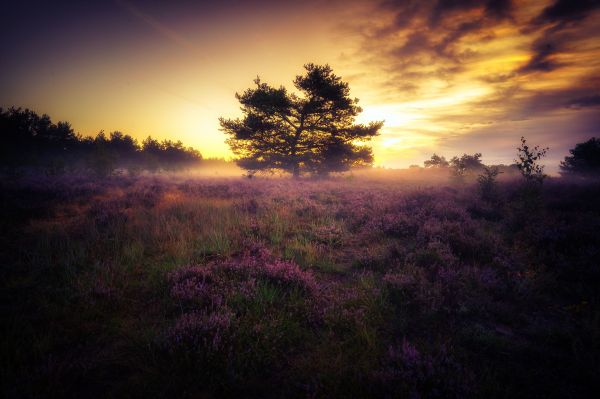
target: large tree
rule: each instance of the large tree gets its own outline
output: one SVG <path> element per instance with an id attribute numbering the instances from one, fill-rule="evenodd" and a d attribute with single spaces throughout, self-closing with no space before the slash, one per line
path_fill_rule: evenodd
<path id="1" fill-rule="evenodd" d="M 570 150 L 571 155 L 566 157 L 560 165 L 561 173 L 567 175 L 576 175 L 584 177 L 600 177 L 600 139 L 594 138 L 594 137 L 587 141 L 576 144 L 575 148 Z"/>
<path id="2" fill-rule="evenodd" d="M 362 144 L 378 134 L 384 122 L 372 122 L 368 124 L 355 124 L 355 118 L 362 110 L 357 104 L 359 100 L 350 98 L 348 84 L 335 75 L 329 65 L 321 66 L 307 63 L 305 75 L 295 76 L 294 85 L 299 94 L 288 92 L 283 86 L 276 88 L 264 83 L 258 77 L 254 82 L 256 86 L 247 90 L 241 94 L 236 93 L 236 97 L 242 106 L 243 117 L 236 120 L 220 118 L 221 129 L 229 136 L 227 142 L 236 156 L 238 165 L 250 171 L 281 170 L 292 173 L 296 177 L 305 172 L 322 175 L 330 172 L 347 170 L 352 166 L 372 164 L 373 158 L 371 148 Z"/>

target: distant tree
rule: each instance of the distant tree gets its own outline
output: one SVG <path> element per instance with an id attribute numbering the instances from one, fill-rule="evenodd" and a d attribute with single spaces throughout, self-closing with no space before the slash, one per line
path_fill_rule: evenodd
<path id="1" fill-rule="evenodd" d="M 518 159 L 515 160 L 516 165 L 525 179 L 529 182 L 534 182 L 541 183 L 546 176 L 543 172 L 544 168 L 539 162 L 546 154 L 549 148 L 541 148 L 537 145 L 532 148 L 528 145 L 525 138 L 521 136 L 521 145 L 517 149 L 517 155 Z"/>
<path id="2" fill-rule="evenodd" d="M 202 157 L 200 153 L 192 148 L 185 148 L 181 141 L 174 142 L 170 140 L 165 140 L 160 144 L 161 148 L 160 161 L 163 168 L 170 170 L 178 170 L 194 164 L 200 161 Z"/>
<path id="3" fill-rule="evenodd" d="M 159 168 L 159 164 L 161 152 L 161 146 L 159 141 L 149 136 L 142 142 L 142 160 L 144 168 L 152 172 L 156 172 Z"/>
<path id="4" fill-rule="evenodd" d="M 109 138 L 106 143 L 111 152 L 115 154 L 116 157 L 122 161 L 129 160 L 127 159 L 134 160 L 138 151 L 141 149 L 138 143 L 135 139 L 128 135 L 118 131 L 110 132 Z"/>
<path id="5" fill-rule="evenodd" d="M 570 150 L 571 155 L 566 157 L 560 164 L 561 174 L 566 175 L 575 175 L 585 177 L 600 177 L 600 139 L 595 138 L 593 137 L 587 141 L 576 144 L 575 148 Z"/>
<path id="6" fill-rule="evenodd" d="M 88 167 L 99 177 L 106 177 L 112 174 L 116 167 L 117 161 L 115 154 L 110 151 L 109 145 L 110 141 L 106 136 L 104 132 L 100 131 L 96 137 L 92 141 L 92 152 L 88 157 Z"/>
<path id="7" fill-rule="evenodd" d="M 174 142 L 170 140 L 164 140 L 160 142 L 150 136 L 142 142 L 141 155 L 145 169 L 155 172 L 160 169 L 167 170 L 176 170 L 197 164 L 202 160 L 201 153 L 191 147 L 185 148 L 181 141 Z"/>
<path id="8" fill-rule="evenodd" d="M 491 202 L 495 200 L 497 195 L 497 184 L 496 180 L 498 175 L 502 173 L 497 166 L 483 166 L 483 172 L 477 178 L 477 180 L 481 197 L 483 200 Z"/>
<path id="9" fill-rule="evenodd" d="M 40 116 L 31 110 L 12 107 L 8 109 L 0 109 L 0 138 L 2 142 L 0 149 L 0 169 L 12 174 L 28 169 L 42 171 L 48 174 L 58 174 L 70 170 L 90 170 L 100 176 L 111 175 L 116 168 L 125 168 L 131 170 L 151 169 L 155 171 L 160 168 L 173 170 L 197 164 L 203 159 L 198 151 L 190 147 L 186 148 L 180 141 L 175 142 L 168 140 L 160 142 L 149 137 L 141 147 L 136 140 L 130 136 L 117 131 L 111 132 L 108 138 L 102 130 L 96 137 L 82 137 L 75 133 L 68 122 L 53 123 L 48 115 Z"/>
<path id="10" fill-rule="evenodd" d="M 476 171 L 482 169 L 483 165 L 480 159 L 482 155 L 481 153 L 476 153 L 472 155 L 464 154 L 461 157 L 455 156 L 451 159 L 449 163 L 452 169 L 453 174 L 458 178 L 463 178 L 467 172 Z"/>
<path id="11" fill-rule="evenodd" d="M 449 163 L 444 156 L 440 156 L 434 153 L 429 160 L 424 161 L 424 167 L 427 168 L 444 168 L 449 166 Z"/>
<path id="12" fill-rule="evenodd" d="M 356 143 L 367 141 L 378 134 L 384 122 L 373 122 L 365 125 L 355 123 L 355 118 L 362 110 L 357 104 L 359 99 L 351 99 L 349 95 L 349 86 L 334 74 L 328 65 L 322 66 L 306 64 L 306 74 L 295 77 L 294 84 L 300 95 L 288 92 L 283 86 L 276 88 L 261 82 L 258 77 L 254 82 L 256 87 L 235 96 L 242 105 L 243 117 L 235 120 L 220 118 L 221 129 L 229 136 L 227 142 L 236 156 L 238 165 L 249 171 L 281 170 L 291 173 L 298 178 L 303 171 L 324 176 L 330 172 L 348 170 L 352 166 L 371 165 L 373 160 L 371 148 Z"/>
<path id="13" fill-rule="evenodd" d="M 54 174 L 62 172 L 66 164 L 74 153 L 80 139 L 75 133 L 68 122 L 53 123 L 48 115 L 40 116 L 31 110 L 13 107 L 8 109 L 0 109 L 0 137 L 2 141 L 0 148 L 0 165 L 9 169 L 24 167 L 35 167 L 45 169 L 47 173 Z"/>

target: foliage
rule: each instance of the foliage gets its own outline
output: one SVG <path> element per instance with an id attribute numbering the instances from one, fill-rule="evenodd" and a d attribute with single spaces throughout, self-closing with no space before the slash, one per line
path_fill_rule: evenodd
<path id="1" fill-rule="evenodd" d="M 434 153 L 429 160 L 424 161 L 424 166 L 427 168 L 445 168 L 449 166 L 449 163 L 444 156 L 440 156 Z"/>
<path id="2" fill-rule="evenodd" d="M 585 177 L 596 177 L 600 176 L 600 139 L 593 137 L 587 141 L 576 144 L 575 148 L 569 150 L 571 155 L 566 157 L 561 163 L 560 167 L 562 175 L 573 175 Z"/>
<path id="3" fill-rule="evenodd" d="M 357 104 L 359 99 L 351 99 L 348 84 L 335 75 L 328 65 L 323 66 L 305 64 L 306 74 L 295 77 L 294 86 L 301 96 L 289 92 L 283 87 L 276 88 L 262 82 L 258 77 L 255 81 L 256 87 L 247 90 L 241 94 L 236 93 L 236 97 L 241 104 L 244 116 L 235 120 L 220 118 L 221 129 L 229 136 L 227 142 L 238 159 L 239 166 L 250 171 L 281 170 L 292 173 L 296 178 L 304 172 L 320 175 L 347 170 L 355 166 L 370 165 L 373 159 L 371 149 L 357 143 L 367 141 L 378 134 L 383 123 L 355 124 L 355 118 L 362 110 Z"/>
<path id="4" fill-rule="evenodd" d="M 461 157 L 455 156 L 451 159 L 449 163 L 452 169 L 453 174 L 458 178 L 462 178 L 469 172 L 476 171 L 484 167 L 480 159 L 482 155 L 481 153 L 476 153 L 472 155 L 464 154 Z"/>
<path id="5" fill-rule="evenodd" d="M 528 145 L 525 138 L 521 136 L 521 145 L 517 149 L 517 155 L 518 159 L 514 161 L 523 176 L 528 182 L 542 183 L 546 176 L 543 172 L 544 168 L 539 162 L 546 154 L 549 148 L 541 148 L 537 145 L 532 148 Z"/>
<path id="6" fill-rule="evenodd" d="M 486 201 L 493 201 L 496 199 L 497 191 L 497 184 L 496 180 L 498 175 L 501 173 L 498 167 L 494 166 L 484 166 L 483 173 L 478 176 L 477 181 L 479 185 L 479 188 L 482 199 Z"/>
<path id="7" fill-rule="evenodd" d="M 83 171 L 90 170 L 98 176 L 103 177 L 110 175 L 117 167 L 132 171 L 145 169 L 155 171 L 159 169 L 170 170 L 179 169 L 198 164 L 202 158 L 201 154 L 193 148 L 185 148 L 182 143 L 165 140 L 160 142 L 148 136 L 141 147 L 134 138 L 118 131 L 111 132 L 108 138 L 102 130 L 96 137 L 83 137 L 75 133 L 68 122 L 53 123 L 48 115 L 39 116 L 31 110 L 12 107 L 6 110 L 0 109 L 0 134 L 3 139 L 3 145 L 0 151 L 0 167 L 12 171 L 19 169 L 41 169 L 50 174 L 59 174 L 67 171 Z"/>

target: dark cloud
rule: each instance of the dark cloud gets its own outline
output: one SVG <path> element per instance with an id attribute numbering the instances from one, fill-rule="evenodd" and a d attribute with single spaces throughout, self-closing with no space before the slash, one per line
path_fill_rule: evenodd
<path id="1" fill-rule="evenodd" d="M 549 33 L 545 33 L 541 38 L 535 41 L 532 46 L 533 55 L 527 63 L 518 70 L 519 73 L 526 73 L 539 71 L 544 72 L 548 72 L 556 69 L 562 65 L 553 59 L 553 58 L 563 46 L 564 41 L 559 39 L 555 34 Z"/>
<path id="2" fill-rule="evenodd" d="M 542 25 L 558 23 L 563 24 L 563 23 L 580 21 L 587 17 L 590 11 L 600 7 L 600 0 L 556 0 L 554 3 L 544 8 L 540 14 L 531 21 L 531 25 Z"/>
<path id="3" fill-rule="evenodd" d="M 455 28 L 450 31 L 438 44 L 436 44 L 435 49 L 440 55 L 451 56 L 455 55 L 453 53 L 449 53 L 448 48 L 458 40 L 469 33 L 478 31 L 483 28 L 484 24 L 483 19 L 478 19 L 472 21 L 464 22 L 460 24 Z"/>
<path id="4" fill-rule="evenodd" d="M 482 10 L 483 17 L 487 19 L 500 20 L 512 17 L 513 5 L 511 0 L 443 0 L 433 1 L 411 0 L 385 0 L 380 3 L 380 8 L 395 13 L 394 24 L 394 29 L 403 29 L 407 27 L 418 19 L 424 19 L 427 23 L 427 27 L 432 30 L 442 27 L 446 27 L 451 20 L 458 14 L 477 9 Z"/>
<path id="5" fill-rule="evenodd" d="M 573 99 L 568 102 L 566 106 L 569 108 L 575 109 L 600 106 L 600 93 L 595 95 L 590 95 Z"/>
<path id="6" fill-rule="evenodd" d="M 477 0 L 441 0 L 436 2 L 429 16 L 430 26 L 435 26 L 444 18 L 450 17 L 454 14 L 476 9 L 483 8 L 484 17 L 499 20 L 510 17 L 512 9 L 512 0 L 489 0 L 485 1 Z"/>
<path id="7" fill-rule="evenodd" d="M 485 9 L 487 17 L 498 19 L 505 19 L 512 18 L 513 4 L 511 0 L 488 0 L 485 5 Z"/>
<path id="8" fill-rule="evenodd" d="M 379 7 L 386 12 L 391 12 L 394 16 L 393 23 L 378 30 L 369 37 L 369 45 L 373 51 L 373 43 L 380 43 L 382 55 L 392 60 L 396 74 L 404 77 L 409 73 L 418 73 L 410 69 L 416 66 L 430 66 L 442 61 L 443 65 L 432 72 L 430 67 L 421 73 L 422 77 L 429 76 L 444 78 L 449 76 L 447 71 L 459 71 L 463 62 L 476 54 L 472 49 L 457 49 L 457 43 L 467 35 L 479 35 L 481 40 L 488 40 L 493 37 L 487 29 L 506 19 L 512 18 L 513 5 L 511 0 L 446 0 L 430 1 L 408 0 L 384 0 Z M 395 47 L 388 44 L 396 40 L 403 40 Z"/>
<path id="9" fill-rule="evenodd" d="M 532 19 L 529 23 L 523 30 L 524 33 L 530 33 L 543 28 L 542 35 L 532 43 L 532 50 L 533 54 L 527 64 L 523 65 L 518 71 L 520 73 L 543 72 L 549 72 L 563 66 L 554 59 L 558 54 L 568 49 L 576 38 L 571 34 L 567 34 L 563 33 L 576 26 L 589 16 L 594 10 L 600 7 L 600 0 L 556 0 L 554 3 L 544 8 L 539 15 Z"/>
<path id="10" fill-rule="evenodd" d="M 422 31 L 417 31 L 410 34 L 404 44 L 394 50 L 394 53 L 399 56 L 403 56 L 403 57 L 415 55 L 419 53 L 427 52 L 432 46 L 426 33 Z"/>
<path id="11" fill-rule="evenodd" d="M 471 35 L 481 41 L 491 37 L 485 33 L 499 23 L 506 21 L 516 23 L 514 14 L 518 11 L 511 0 L 445 0 L 429 1 L 407 0 L 385 0 L 380 3 L 380 9 L 394 13 L 393 23 L 380 30 L 374 39 L 396 39 L 398 32 L 413 31 L 405 40 L 406 41 L 386 55 L 405 58 L 396 67 L 431 62 L 437 58 L 443 58 L 454 64 L 460 64 L 475 53 L 469 49 L 457 50 L 458 43 L 466 36 Z M 532 54 L 529 60 L 515 71 L 518 74 L 553 71 L 567 65 L 558 61 L 560 55 L 570 50 L 582 37 L 572 33 L 570 28 L 575 28 L 600 6 L 600 0 L 555 0 L 521 28 L 525 35 L 541 32 L 531 45 Z M 416 57 L 415 61 L 406 60 L 407 57 Z"/>

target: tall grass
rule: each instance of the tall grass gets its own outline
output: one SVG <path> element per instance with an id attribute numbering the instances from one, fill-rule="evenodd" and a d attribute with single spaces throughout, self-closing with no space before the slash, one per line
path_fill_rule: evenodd
<path id="1" fill-rule="evenodd" d="M 4 397 L 135 397 L 139 396 L 324 397 L 585 397 L 598 388 L 600 365 L 597 356 L 600 330 L 598 253 L 600 246 L 600 188 L 596 185 L 576 185 L 551 179 L 536 193 L 535 202 L 515 182 L 495 182 L 495 200 L 482 199 L 477 185 L 455 186 L 423 181 L 412 183 L 362 178 L 319 181 L 195 179 L 143 177 L 100 180 L 67 176 L 2 184 L 1 312 L 0 375 Z"/>

